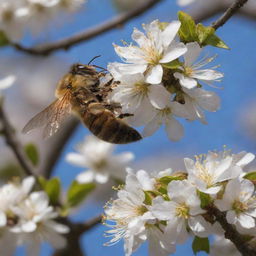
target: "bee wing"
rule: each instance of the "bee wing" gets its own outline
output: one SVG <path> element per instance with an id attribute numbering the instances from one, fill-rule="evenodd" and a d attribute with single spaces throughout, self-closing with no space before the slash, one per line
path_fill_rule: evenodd
<path id="1" fill-rule="evenodd" d="M 63 97 L 63 98 L 59 100 L 59 99 L 55 101 L 46 108 L 31 119 L 25 126 L 22 131 L 23 133 L 27 133 L 33 129 L 38 127 L 45 126 L 43 133 L 43 138 L 47 138 L 51 136 L 58 131 L 60 125 L 66 118 L 71 112 L 71 105 L 69 100 L 66 100 L 66 97 Z"/>

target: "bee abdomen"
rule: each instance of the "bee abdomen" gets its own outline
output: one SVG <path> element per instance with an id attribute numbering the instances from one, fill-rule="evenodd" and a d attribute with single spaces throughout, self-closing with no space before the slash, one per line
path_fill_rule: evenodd
<path id="1" fill-rule="evenodd" d="M 118 144 L 124 144 L 137 141 L 142 139 L 141 135 L 134 129 L 126 124 L 121 120 L 115 117 L 113 113 L 96 103 L 93 103 L 91 107 L 89 106 L 87 110 L 82 117 L 83 122 L 94 135 L 103 140 L 111 143 Z"/>

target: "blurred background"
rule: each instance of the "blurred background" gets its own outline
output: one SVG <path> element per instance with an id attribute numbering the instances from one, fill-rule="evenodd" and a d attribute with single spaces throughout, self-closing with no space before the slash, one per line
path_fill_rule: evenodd
<path id="1" fill-rule="evenodd" d="M 152 136 L 134 144 L 116 146 L 116 152 L 130 151 L 135 154 L 135 160 L 130 166 L 135 169 L 144 169 L 150 171 L 158 171 L 171 167 L 175 170 L 183 170 L 182 158 L 189 157 L 212 150 L 222 150 L 225 145 L 236 153 L 244 150 L 256 154 L 256 92 L 255 88 L 256 82 L 256 53 L 255 49 L 256 33 L 256 26 L 252 16 L 248 17 L 237 15 L 227 22 L 216 34 L 229 46 L 230 50 L 208 47 L 204 50 L 210 55 L 218 54 L 214 64 L 221 64 L 219 71 L 224 72 L 224 78 L 220 85 L 221 89 L 209 88 L 217 93 L 222 99 L 221 109 L 215 113 L 207 113 L 208 126 L 197 122 L 182 122 L 185 129 L 185 136 L 180 142 L 170 142 L 162 128 Z M 36 131 L 28 135 L 23 135 L 19 132 L 29 119 L 53 100 L 56 83 L 67 70 L 70 65 L 75 62 L 86 63 L 96 55 L 102 55 L 94 63 L 105 68 L 108 62 L 120 61 L 113 48 L 112 43 L 120 44 L 121 40 L 131 41 L 130 36 L 134 27 L 141 29 L 141 24 L 150 22 L 155 19 L 162 21 L 169 21 L 177 19 L 177 11 L 181 9 L 196 16 L 207 10 L 231 2 L 211 0 L 197 1 L 191 5 L 184 8 L 178 6 L 176 0 L 165 0 L 158 4 L 150 10 L 119 28 L 77 45 L 67 51 L 59 51 L 47 57 L 33 56 L 22 53 L 9 47 L 1 49 L 0 68 L 0 75 L 13 74 L 17 76 L 16 84 L 5 92 L 5 108 L 13 125 L 19 134 L 20 139 L 25 143 L 32 142 L 39 146 L 41 157 L 41 166 L 45 164 L 47 152 L 54 143 L 54 138 L 46 141 L 41 140 L 41 131 Z M 71 15 L 60 16 L 49 24 L 42 32 L 35 35 L 25 34 L 22 44 L 29 46 L 63 38 L 101 23 L 145 0 L 136 1 L 130 0 L 89 0 L 79 11 Z M 90 132 L 80 124 L 69 140 L 52 174 L 60 177 L 65 189 L 69 185 L 76 175 L 83 170 L 66 162 L 65 157 L 68 152 L 72 152 L 77 144 Z M 108 240 L 103 235 L 105 229 L 104 225 L 99 225 L 82 237 L 82 245 L 87 255 L 93 256 L 104 255 L 124 255 L 122 242 L 110 247 L 102 246 Z M 102 213 L 104 204 L 111 196 L 111 184 L 98 186 L 82 207 L 72 214 L 72 218 L 77 221 L 84 221 Z M 5 145 L 1 137 L 0 161 L 2 177 L 6 177 L 6 173 L 11 174 L 14 165 L 12 152 Z M 177 247 L 176 256 L 187 255 L 193 255 L 191 247 L 191 240 L 187 244 Z M 133 255 L 147 255 L 147 244 L 145 244 Z M 203 21 L 204 24 L 209 25 L 221 14 L 216 14 Z M 52 254 L 51 249 L 45 244 L 41 255 L 47 256 Z M 247 7 L 251 12 L 255 7 L 255 0 L 250 0 Z M 25 255 L 23 248 L 18 248 L 16 255 L 20 256 Z"/>

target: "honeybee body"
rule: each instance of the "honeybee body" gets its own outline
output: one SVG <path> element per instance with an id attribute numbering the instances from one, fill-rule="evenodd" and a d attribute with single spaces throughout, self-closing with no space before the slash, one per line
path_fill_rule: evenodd
<path id="1" fill-rule="evenodd" d="M 141 135 L 134 129 L 125 123 L 122 119 L 117 117 L 113 106 L 106 101 L 106 97 L 111 89 L 110 87 L 111 83 L 100 86 L 100 79 L 104 74 L 96 71 L 96 70 L 93 66 L 87 65 L 76 64 L 71 67 L 69 74 L 66 74 L 59 82 L 55 94 L 58 99 L 48 107 L 33 118 L 28 123 L 24 128 L 22 132 L 27 132 L 36 127 L 39 126 L 45 125 L 44 137 L 48 137 L 55 133 L 59 128 L 60 124 L 66 115 L 72 111 L 80 118 L 83 123 L 94 135 L 103 140 L 111 143 L 122 144 L 133 142 L 141 139 Z"/>

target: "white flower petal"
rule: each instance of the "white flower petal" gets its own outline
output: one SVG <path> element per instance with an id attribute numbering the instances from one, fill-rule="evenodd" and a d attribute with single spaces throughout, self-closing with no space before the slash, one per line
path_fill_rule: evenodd
<path id="1" fill-rule="evenodd" d="M 82 167 L 87 167 L 87 163 L 88 164 L 86 160 L 85 156 L 77 153 L 68 153 L 66 156 L 66 161 L 77 166 Z"/>
<path id="2" fill-rule="evenodd" d="M 6 226 L 7 222 L 6 214 L 4 212 L 0 211 L 0 227 L 2 227 Z"/>
<path id="3" fill-rule="evenodd" d="M 255 156 L 255 155 L 251 153 L 246 153 L 236 164 L 236 165 L 243 167 L 245 166 L 254 160 Z"/>
<path id="4" fill-rule="evenodd" d="M 182 125 L 175 119 L 171 117 L 169 117 L 169 118 L 166 122 L 165 129 L 169 139 L 173 141 L 177 141 L 181 139 L 183 137 L 184 133 L 184 129 Z"/>
<path id="5" fill-rule="evenodd" d="M 172 61 L 178 58 L 185 53 L 186 53 L 187 49 L 186 46 L 182 43 L 172 43 L 166 50 L 163 57 L 159 62 L 162 63 L 167 63 Z"/>
<path id="6" fill-rule="evenodd" d="M 149 87 L 149 91 L 148 96 L 151 103 L 154 107 L 158 109 L 162 109 L 165 108 L 168 103 L 169 103 L 171 94 L 166 90 L 164 86 L 160 85 L 150 85 Z"/>
<path id="7" fill-rule="evenodd" d="M 162 39 L 164 47 L 168 47 L 174 39 L 181 25 L 180 21 L 173 21 L 169 23 L 167 27 L 163 30 L 162 35 Z"/>
<path id="8" fill-rule="evenodd" d="M 175 72 L 174 75 L 175 78 L 179 79 L 180 84 L 184 87 L 188 89 L 191 89 L 196 87 L 197 85 L 197 81 L 194 79 L 190 77 L 184 76 L 184 74 L 177 72 Z"/>
<path id="9" fill-rule="evenodd" d="M 94 171 L 90 170 L 87 170 L 87 171 L 80 173 L 76 178 L 77 182 L 82 183 L 90 183 L 94 181 L 95 176 Z"/>
<path id="10" fill-rule="evenodd" d="M 14 82 L 15 82 L 16 78 L 14 75 L 10 75 L 2 79 L 0 79 L 0 90 L 9 88 Z"/>
<path id="11" fill-rule="evenodd" d="M 186 46 L 188 50 L 187 51 L 184 55 L 184 57 L 185 63 L 184 61 L 185 66 L 191 67 L 192 65 L 196 60 L 199 56 L 202 50 L 202 49 L 198 43 L 196 42 L 190 42 L 192 43 L 187 43 Z"/>
<path id="12" fill-rule="evenodd" d="M 163 69 L 161 65 L 155 65 L 157 66 L 152 66 L 148 71 L 146 75 L 146 80 L 144 80 L 148 83 L 153 84 L 160 84 L 162 80 L 163 73 Z"/>
<path id="13" fill-rule="evenodd" d="M 207 69 L 203 70 L 194 70 L 192 76 L 192 77 L 200 80 L 209 81 L 217 80 L 221 78 L 223 78 L 223 74 L 215 70 Z"/>
<path id="14" fill-rule="evenodd" d="M 162 123 L 162 122 L 159 116 L 157 115 L 145 126 L 143 131 L 142 134 L 143 137 L 151 136 L 152 134 L 158 130 Z"/>
<path id="15" fill-rule="evenodd" d="M 255 228 L 255 219 L 252 217 L 245 214 L 239 214 L 237 218 L 238 221 L 242 227 L 247 229 L 254 228 Z"/>

